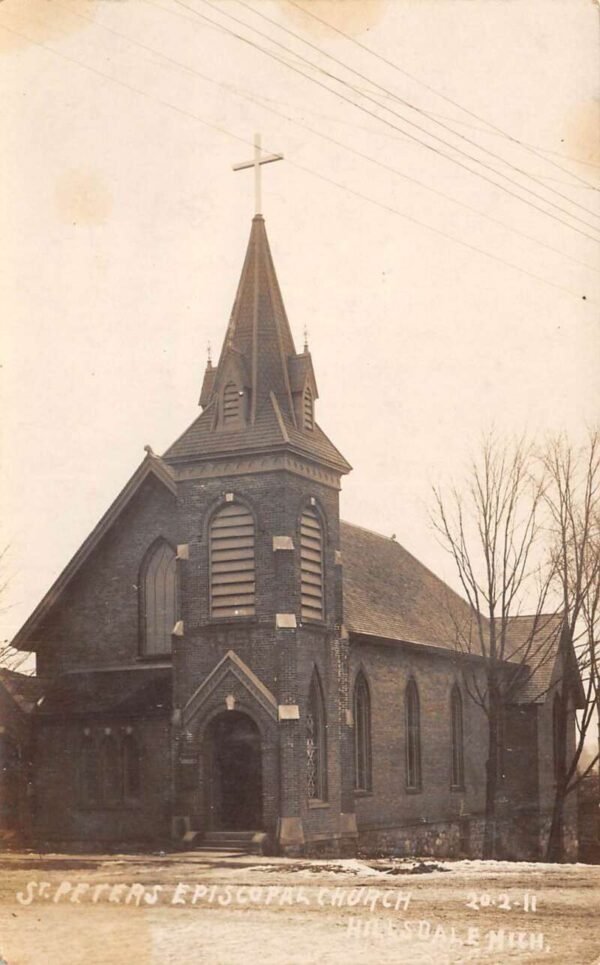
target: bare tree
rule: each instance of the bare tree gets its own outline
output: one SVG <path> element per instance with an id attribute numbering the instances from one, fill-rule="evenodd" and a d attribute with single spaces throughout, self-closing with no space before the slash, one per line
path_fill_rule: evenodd
<path id="1" fill-rule="evenodd" d="M 32 673 L 31 664 L 31 655 L 26 652 L 22 652 L 17 650 L 11 646 L 8 640 L 0 640 L 0 668 L 5 668 L 11 670 Z M 4 601 L 10 581 L 10 577 L 6 576 L 6 564 L 9 551 L 9 547 L 5 546 L 0 552 L 0 571 L 2 574 L 0 577 L 0 599 Z M 4 605 L 0 608 L 0 612 L 6 612 L 8 606 Z"/>
<path id="2" fill-rule="evenodd" d="M 468 614 L 456 607 L 449 596 L 449 610 L 454 624 L 457 650 L 480 659 L 466 662 L 465 683 L 469 696 L 484 712 L 488 721 L 488 751 L 486 767 L 485 819 L 483 853 L 486 858 L 497 857 L 499 805 L 503 774 L 505 711 L 517 692 L 553 654 L 552 627 L 554 615 L 545 612 L 551 577 L 539 553 L 538 543 L 545 506 L 544 481 L 537 472 L 533 448 L 523 440 L 507 445 L 491 435 L 484 440 L 481 456 L 472 462 L 463 488 L 452 487 L 446 492 L 434 487 L 433 524 L 454 561 L 463 590 L 471 607 Z M 519 622 L 520 633 L 515 637 L 515 620 L 526 600 L 529 604 L 528 620 Z"/>
<path id="3" fill-rule="evenodd" d="M 599 683 L 600 662 L 598 650 L 598 636 L 600 629 L 600 433 L 597 429 L 590 432 L 586 444 L 577 451 L 562 437 L 550 441 L 542 458 L 548 480 L 545 498 L 550 514 L 551 568 L 562 601 L 563 623 L 561 641 L 563 652 L 563 666 L 567 667 L 570 654 L 574 654 L 584 689 L 583 706 L 576 718 L 576 738 L 574 747 L 569 754 L 565 745 L 570 709 L 568 679 L 558 680 L 555 720 L 555 740 L 559 748 L 556 763 L 556 783 L 552 818 L 547 847 L 548 860 L 562 860 L 564 856 L 564 821 L 565 801 L 598 761 L 598 754 L 580 774 L 579 766 L 600 696 Z"/>

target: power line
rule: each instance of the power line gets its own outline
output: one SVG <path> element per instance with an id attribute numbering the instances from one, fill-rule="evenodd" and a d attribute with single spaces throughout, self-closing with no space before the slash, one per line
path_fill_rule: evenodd
<path id="1" fill-rule="evenodd" d="M 135 46 L 159 57 L 175 67 L 200 78 L 204 81 L 247 101 L 258 105 L 286 121 L 349 152 L 355 156 L 367 161 L 449 201 L 460 206 L 484 219 L 547 249 L 586 269 L 597 273 L 599 269 L 583 262 L 569 254 L 515 228 L 495 218 L 464 202 L 356 149 L 277 110 L 262 103 L 263 97 L 255 97 L 231 85 L 223 83 L 173 58 L 161 51 L 101 23 L 95 19 L 74 11 L 67 5 L 59 3 L 55 0 L 55 4 L 72 13 L 72 15 L 95 25 L 104 31 L 127 41 L 131 46 Z"/>
<path id="2" fill-rule="evenodd" d="M 583 205 L 542 182 L 538 178 L 438 120 L 433 119 L 426 112 L 355 69 L 289 29 L 249 6 L 241 0 L 235 0 L 238 4 L 316 51 L 373 86 L 378 90 L 431 121 L 458 138 L 473 146 L 478 150 L 491 156 L 516 172 L 538 184 L 545 190 L 552 193 L 593 217 L 600 218 L 598 214 L 589 210 Z M 302 59 L 314 69 L 342 84 L 396 116 L 431 138 L 437 140 L 452 150 L 457 151 L 476 163 L 491 170 L 498 175 L 512 181 L 508 176 L 469 154 L 430 131 L 378 101 L 371 94 L 363 91 L 317 64 L 310 61 L 248 23 L 221 9 L 210 0 L 200 0 L 205 6 L 209 6 L 212 10 L 257 33 L 288 52 Z M 518 185 L 522 189 L 530 192 L 544 202 L 553 206 L 574 219 L 582 220 L 551 200 L 537 194 L 524 185 Z M 586 222 L 582 222 L 595 230 L 600 230 Z"/>
<path id="3" fill-rule="evenodd" d="M 289 165 L 345 192 L 400 217 L 429 231 L 529 277 L 550 287 L 581 299 L 588 300 L 586 295 L 552 281 L 448 233 L 436 228 L 384 203 L 370 197 L 315 170 L 288 159 Z M 128 90 L 175 111 L 179 114 L 195 120 L 207 127 L 246 145 L 253 145 L 253 141 L 235 134 L 221 126 L 207 121 L 193 112 L 170 103 L 107 73 L 61 52 L 13 28 L 0 23 L 0 28 L 16 35 L 66 61 L 87 70 Z"/>
<path id="4" fill-rule="evenodd" d="M 242 7 L 279 29 L 305 44 L 370 84 L 378 90 L 414 111 L 464 141 L 498 160 L 521 175 L 530 179 L 570 203 L 594 217 L 600 217 L 594 212 L 553 188 L 549 188 L 536 176 L 520 168 L 508 160 L 462 134 L 416 105 L 363 74 L 340 59 L 325 51 L 317 45 L 306 39 L 258 10 L 253 8 L 243 0 L 234 0 Z"/>
<path id="5" fill-rule="evenodd" d="M 200 19 L 213 26 L 218 26 L 226 33 L 267 55 L 274 60 L 337 97 L 396 130 L 422 146 L 492 185 L 498 189 L 537 210 L 597 244 L 599 240 L 537 205 L 477 170 L 471 168 L 463 162 L 426 143 L 416 136 L 406 131 L 362 105 L 318 80 L 304 73 L 298 68 L 273 52 L 245 36 L 208 17 L 181 0 L 173 0 L 180 6 L 188 10 Z M 361 94 L 377 106 L 389 112 L 434 139 L 439 141 L 475 163 L 491 171 L 517 187 L 560 211 L 573 220 L 577 221 L 594 231 L 599 231 L 600 229 L 552 201 L 540 195 L 484 162 L 483 162 L 409 120 L 390 108 L 381 104 L 375 98 Z M 290 53 L 289 48 L 253 27 L 224 11 L 218 11 L 223 15 L 247 27 Z M 353 85 L 304 58 L 300 58 L 320 72 L 354 91 Z M 210 0 L 199 0 L 206 5 L 212 7 Z M 173 13 L 162 8 L 166 13 Z M 154 3 L 156 0 L 146 0 Z"/>
<path id="6" fill-rule="evenodd" d="M 334 32 L 342 36 L 347 40 L 413 81 L 471 117 L 483 123 L 492 130 L 560 170 L 581 181 L 589 187 L 596 188 L 584 179 L 551 160 L 541 155 L 535 147 L 515 137 L 483 117 L 443 93 L 369 47 L 302 6 L 294 0 L 286 0 L 289 4 Z"/>

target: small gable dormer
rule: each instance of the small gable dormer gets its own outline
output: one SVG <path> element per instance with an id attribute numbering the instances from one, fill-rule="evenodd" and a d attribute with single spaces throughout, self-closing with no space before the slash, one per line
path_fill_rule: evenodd
<path id="1" fill-rule="evenodd" d="M 310 352 L 306 351 L 301 354 L 290 357 L 288 361 L 289 376 L 296 423 L 299 428 L 313 432 L 315 424 L 314 406 L 318 393 Z"/>
<path id="2" fill-rule="evenodd" d="M 212 381 L 210 388 L 210 395 L 205 404 L 213 404 L 215 409 L 213 427 L 217 429 L 242 429 L 247 425 L 250 411 L 250 398 L 251 394 L 249 373 L 245 358 L 242 354 L 230 346 L 225 352 L 218 370 L 218 374 Z"/>

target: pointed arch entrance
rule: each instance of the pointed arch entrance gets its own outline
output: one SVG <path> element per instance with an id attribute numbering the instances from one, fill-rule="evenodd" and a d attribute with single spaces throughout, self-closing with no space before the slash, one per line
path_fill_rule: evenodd
<path id="1" fill-rule="evenodd" d="M 203 751 L 204 767 L 206 777 L 207 815 L 210 828 L 214 830 L 263 830 L 262 753 L 261 735 L 258 727 L 249 715 L 238 711 L 224 711 L 211 720 L 205 732 Z"/>

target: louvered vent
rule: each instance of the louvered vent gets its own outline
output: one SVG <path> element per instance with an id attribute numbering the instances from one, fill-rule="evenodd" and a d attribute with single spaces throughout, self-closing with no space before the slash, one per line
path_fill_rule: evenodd
<path id="1" fill-rule="evenodd" d="M 305 390 L 303 399 L 304 403 L 304 427 L 310 430 L 314 429 L 314 423 L 313 400 L 311 389 L 308 385 Z"/>
<path id="2" fill-rule="evenodd" d="M 314 509 L 308 508 L 302 513 L 301 522 L 300 547 L 301 551 L 301 614 L 303 620 L 322 620 L 324 616 L 323 595 L 323 539 L 321 522 L 317 513 Z"/>
<path id="3" fill-rule="evenodd" d="M 236 385 L 230 382 L 225 386 L 223 394 L 223 420 L 224 424 L 228 424 L 237 420 L 240 412 L 240 394 Z"/>
<path id="4" fill-rule="evenodd" d="M 241 504 L 233 503 L 226 506 L 215 515 L 210 528 L 211 601 L 211 615 L 216 618 L 246 616 L 253 616 L 255 612 L 255 544 L 254 523 L 251 513 Z"/>

